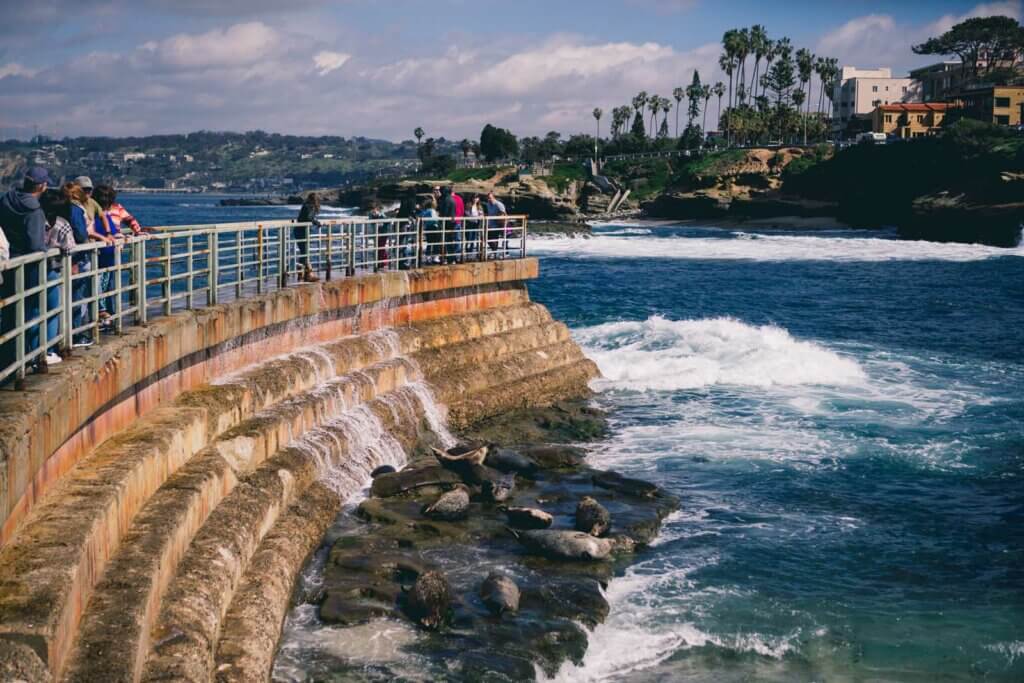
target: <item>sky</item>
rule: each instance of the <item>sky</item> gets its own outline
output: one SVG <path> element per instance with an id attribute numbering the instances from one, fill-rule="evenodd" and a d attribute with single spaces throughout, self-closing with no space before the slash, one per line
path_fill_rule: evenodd
<path id="1" fill-rule="evenodd" d="M 594 131 L 593 108 L 624 105 L 640 90 L 669 97 L 674 87 L 688 85 L 696 69 L 705 83 L 728 80 L 717 67 L 723 31 L 760 22 L 772 38 L 788 36 L 795 45 L 861 68 L 892 67 L 895 76 L 936 59 L 914 55 L 910 47 L 968 17 L 1000 14 L 1022 19 L 1022 0 L 1000 0 L 984 3 L 943 0 L 884 2 L 869 0 L 500 0 L 85 0 L 0 0 L 0 137 L 103 135 L 120 136 L 207 130 L 323 134 L 405 140 L 418 125 L 432 137 L 477 138 L 485 122 L 508 128 L 518 135 L 541 135 L 553 129 L 568 134 Z"/>

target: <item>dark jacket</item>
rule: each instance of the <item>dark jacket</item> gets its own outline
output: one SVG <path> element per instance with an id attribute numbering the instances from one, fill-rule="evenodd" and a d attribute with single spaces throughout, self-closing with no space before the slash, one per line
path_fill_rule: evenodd
<path id="1" fill-rule="evenodd" d="M 439 214 L 443 217 L 450 218 L 456 218 L 456 203 L 451 193 L 443 192 L 441 202 Z"/>
<path id="2" fill-rule="evenodd" d="M 36 196 L 11 188 L 0 200 L 0 224 L 10 244 L 11 258 L 46 250 L 45 241 L 47 222 Z"/>

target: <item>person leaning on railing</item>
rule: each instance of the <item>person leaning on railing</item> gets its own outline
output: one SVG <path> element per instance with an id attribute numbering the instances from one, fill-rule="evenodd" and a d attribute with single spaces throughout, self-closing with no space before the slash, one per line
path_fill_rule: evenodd
<path id="1" fill-rule="evenodd" d="M 304 201 L 297 218 L 297 224 L 292 230 L 292 238 L 295 244 L 298 255 L 299 264 L 302 268 L 302 273 L 298 275 L 299 281 L 316 282 L 320 279 L 313 272 L 310 261 L 310 227 L 320 228 L 318 218 L 321 206 L 318 194 L 314 192 L 309 194 Z"/>
<path id="2" fill-rule="evenodd" d="M 46 241 L 47 221 L 38 199 L 45 191 L 50 180 L 46 169 L 34 166 L 26 174 L 20 187 L 12 187 L 0 200 L 0 226 L 7 239 L 11 258 L 47 251 Z M 17 327 L 16 304 L 12 303 L 0 311 L 0 334 L 6 334 Z M 37 294 L 24 298 L 24 321 L 31 321 L 39 316 L 41 308 L 41 295 Z M 16 344 L 13 338 L 0 348 L 0 368 L 6 368 L 15 361 Z M 39 269 L 35 263 L 24 266 L 24 291 L 39 286 Z M 37 324 L 25 330 L 25 352 L 29 353 L 39 347 L 40 328 Z M 0 294 L 5 301 L 17 295 L 15 277 L 5 277 L 0 289 Z M 58 308 L 60 299 L 58 286 L 46 291 L 48 309 Z M 44 369 L 49 363 L 59 363 L 61 359 L 57 354 L 48 353 L 36 363 L 37 369 Z M 59 275 L 48 271 L 47 279 L 55 279 Z"/>

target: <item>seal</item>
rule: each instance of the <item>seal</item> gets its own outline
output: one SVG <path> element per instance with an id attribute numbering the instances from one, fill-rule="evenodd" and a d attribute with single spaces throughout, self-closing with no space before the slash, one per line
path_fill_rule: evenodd
<path id="1" fill-rule="evenodd" d="M 405 605 L 408 616 L 420 625 L 429 630 L 438 630 L 447 620 L 450 609 L 451 597 L 450 587 L 446 578 L 440 571 L 428 571 L 417 578 L 411 589 L 406 596 Z"/>
<path id="2" fill-rule="evenodd" d="M 469 493 L 465 486 L 459 484 L 456 488 L 443 494 L 433 503 L 424 507 L 423 514 L 430 518 L 445 521 L 457 521 L 465 519 L 468 515 L 470 500 Z"/>
<path id="3" fill-rule="evenodd" d="M 588 534 L 576 531 L 560 530 L 537 530 L 517 531 L 509 529 L 520 543 L 533 552 L 542 554 L 553 559 L 581 561 L 602 560 L 608 558 L 612 550 L 612 543 L 605 539 L 596 538 Z"/>
<path id="4" fill-rule="evenodd" d="M 503 472 L 512 472 L 523 475 L 531 475 L 539 469 L 537 462 L 526 456 L 511 450 L 492 446 L 488 451 L 484 462 L 487 466 Z"/>
<path id="5" fill-rule="evenodd" d="M 385 474 L 389 474 L 397 472 L 394 466 L 388 465 L 383 465 L 378 467 L 371 472 L 371 479 L 375 479 L 379 476 Z"/>
<path id="6" fill-rule="evenodd" d="M 515 474 L 510 474 L 493 477 L 486 479 L 482 482 L 482 492 L 485 499 L 492 502 L 499 503 L 503 502 L 509 499 L 514 491 L 515 487 Z"/>
<path id="7" fill-rule="evenodd" d="M 553 516 L 537 508 L 515 507 L 508 507 L 505 511 L 509 524 L 514 527 L 520 529 L 542 529 L 549 528 L 553 522 Z"/>
<path id="8" fill-rule="evenodd" d="M 610 529 L 611 519 L 609 511 L 592 497 L 586 496 L 578 503 L 575 513 L 575 530 L 595 536 L 602 536 Z"/>
<path id="9" fill-rule="evenodd" d="M 480 596 L 488 610 L 497 617 L 505 613 L 514 613 L 518 611 L 520 599 L 520 591 L 516 583 L 506 575 L 496 572 L 491 572 L 480 587 Z"/>

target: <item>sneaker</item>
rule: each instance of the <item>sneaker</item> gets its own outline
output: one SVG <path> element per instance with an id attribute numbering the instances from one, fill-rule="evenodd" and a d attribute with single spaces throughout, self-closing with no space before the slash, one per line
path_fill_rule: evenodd
<path id="1" fill-rule="evenodd" d="M 46 358 L 46 365 L 54 365 L 62 363 L 63 360 L 61 356 L 51 351 L 47 353 Z"/>
<path id="2" fill-rule="evenodd" d="M 73 340 L 73 348 L 85 348 L 90 347 L 94 345 L 94 341 L 89 337 L 85 335 L 80 335 Z"/>

